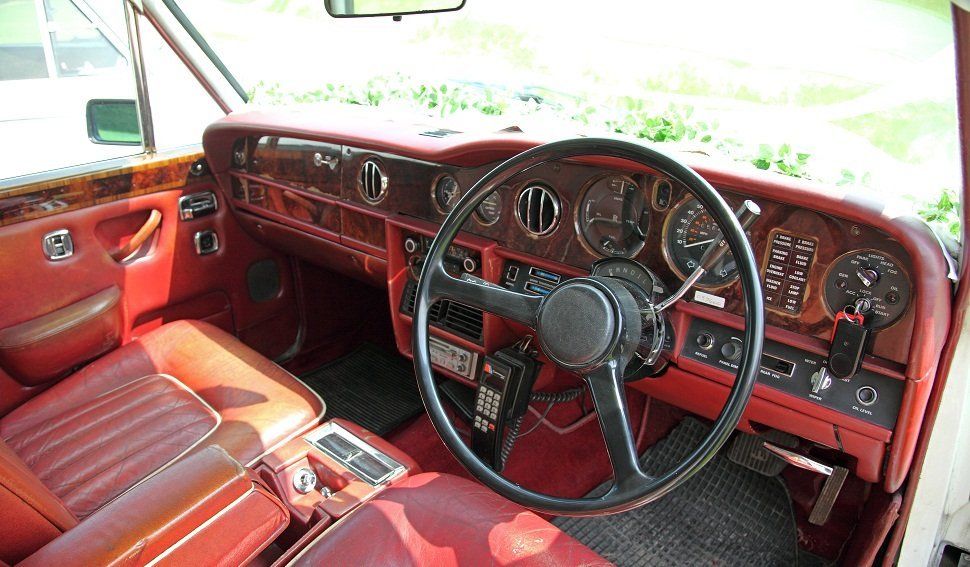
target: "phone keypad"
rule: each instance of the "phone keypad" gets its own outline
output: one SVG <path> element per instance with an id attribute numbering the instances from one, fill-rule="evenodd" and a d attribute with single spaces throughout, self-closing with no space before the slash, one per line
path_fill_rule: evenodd
<path id="1" fill-rule="evenodd" d="M 495 429 L 495 421 L 497 420 L 501 405 L 501 400 L 502 396 L 500 392 L 486 387 L 479 388 L 476 403 L 476 414 L 474 422 L 474 427 L 484 432 Z"/>

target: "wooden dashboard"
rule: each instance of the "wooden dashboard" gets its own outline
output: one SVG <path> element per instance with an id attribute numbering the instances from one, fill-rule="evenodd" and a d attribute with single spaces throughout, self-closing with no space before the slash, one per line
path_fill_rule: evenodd
<path id="1" fill-rule="evenodd" d="M 931 231 L 915 218 L 893 215 L 879 203 L 774 175 L 735 171 L 697 159 L 692 165 L 734 205 L 747 198 L 756 201 L 764 213 L 748 234 L 767 286 L 777 271 L 778 246 L 793 241 L 808 245 L 812 255 L 798 272 L 796 308 L 787 310 L 777 301 L 766 309 L 766 352 L 797 361 L 798 373 L 763 373 L 741 425 L 744 429 L 777 428 L 841 451 L 852 459 L 856 474 L 893 492 L 905 478 L 948 323 L 949 301 L 946 260 Z M 473 136 L 345 116 L 313 116 L 253 112 L 229 117 L 208 127 L 204 139 L 206 157 L 240 222 L 254 237 L 280 249 L 389 289 L 398 347 L 410 356 L 410 322 L 406 297 L 423 237 L 433 236 L 446 214 L 436 186 L 448 176 L 464 191 L 503 159 L 542 142 L 517 135 Z M 477 216 L 467 222 L 456 251 L 467 270 L 496 283 L 506 283 L 511 266 L 542 269 L 562 277 L 585 275 L 602 256 L 583 232 L 586 196 L 598 179 L 615 176 L 644 194 L 642 248 L 632 257 L 673 290 L 683 281 L 683 273 L 671 256 L 671 224 L 690 197 L 675 181 L 656 194 L 666 177 L 639 166 L 592 157 L 578 161 L 545 163 L 510 182 L 485 221 Z M 671 367 L 660 376 L 636 381 L 633 386 L 707 417 L 716 417 L 734 377 L 729 360 L 697 351 L 698 334 L 713 334 L 723 341 L 743 326 L 740 284 L 735 280 L 705 288 L 680 304 L 670 320 L 676 339 L 671 346 Z M 875 330 L 861 373 L 852 385 L 836 384 L 842 398 L 806 395 L 807 373 L 827 356 L 840 287 L 839 272 L 859 251 L 887 260 L 896 281 L 887 308 L 895 312 L 891 321 Z M 480 336 L 444 326 L 434 334 L 478 356 L 512 344 L 524 330 L 486 313 L 482 315 Z M 557 226 L 544 235 L 531 234 L 517 217 L 522 191 L 538 184 L 555 192 Z M 880 389 L 880 403 L 868 408 L 851 400 L 861 383 Z M 466 382 L 475 377 L 475 370 L 445 373 Z"/>

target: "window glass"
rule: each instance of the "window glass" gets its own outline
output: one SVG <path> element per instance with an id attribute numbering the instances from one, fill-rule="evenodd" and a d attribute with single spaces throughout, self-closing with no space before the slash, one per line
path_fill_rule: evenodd
<path id="1" fill-rule="evenodd" d="M 201 144 L 203 131 L 210 123 L 223 116 L 223 112 L 171 49 L 161 38 L 153 26 L 142 20 L 141 31 L 143 56 L 145 64 L 156 145 L 160 151 L 190 145 Z"/>
<path id="2" fill-rule="evenodd" d="M 134 100 L 136 96 L 133 75 L 127 59 L 128 47 L 122 0 L 0 0 L 0 156 L 0 180 L 141 153 L 143 147 L 96 144 L 89 139 L 86 116 L 87 102 L 93 99 Z M 48 75 L 47 68 L 54 68 L 54 75 Z"/>
<path id="3" fill-rule="evenodd" d="M 240 1 L 236 0 L 178 1 L 258 105 L 338 103 L 381 107 L 383 113 L 406 111 L 451 129 L 491 131 L 513 126 L 549 139 L 572 134 L 629 136 L 785 175 L 815 181 L 885 201 L 898 199 L 930 220 L 945 218 L 948 230 L 956 231 L 955 198 L 961 179 L 956 113 L 953 28 L 948 0 L 733 0 L 725 3 L 706 0 L 603 0 L 581 3 L 558 0 L 469 0 L 460 12 L 387 18 L 335 19 L 328 16 L 321 0 Z"/>
<path id="4" fill-rule="evenodd" d="M 44 0 L 58 75 L 64 77 L 95 74 L 119 68 L 126 68 L 127 62 L 120 49 L 109 40 L 110 33 L 106 26 L 99 28 L 95 21 L 103 19 L 81 0 L 76 4 L 71 0 Z M 121 43 L 121 39 L 112 37 L 116 42 Z M 87 10 L 87 14 L 81 10 Z"/>
<path id="5" fill-rule="evenodd" d="M 41 31 L 38 21 L 35 0 L 0 0 L 0 82 L 12 80 L 46 78 L 48 73 Z"/>

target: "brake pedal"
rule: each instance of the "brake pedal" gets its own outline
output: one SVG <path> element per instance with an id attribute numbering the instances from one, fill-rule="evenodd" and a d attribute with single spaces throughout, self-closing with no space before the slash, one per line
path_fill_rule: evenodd
<path id="1" fill-rule="evenodd" d="M 827 478 L 812 510 L 809 517 L 809 523 L 816 525 L 824 525 L 827 521 L 848 475 L 848 469 L 838 466 L 829 466 L 805 456 L 764 441 L 763 446 L 783 462 L 810 471 L 825 475 Z"/>
<path id="2" fill-rule="evenodd" d="M 776 476 L 784 469 L 785 463 L 774 457 L 763 445 L 766 440 L 773 444 L 789 448 L 797 447 L 798 442 L 795 436 L 776 430 L 770 430 L 761 435 L 752 434 L 740 432 L 736 433 L 727 453 L 728 458 L 734 463 L 765 476 Z"/>

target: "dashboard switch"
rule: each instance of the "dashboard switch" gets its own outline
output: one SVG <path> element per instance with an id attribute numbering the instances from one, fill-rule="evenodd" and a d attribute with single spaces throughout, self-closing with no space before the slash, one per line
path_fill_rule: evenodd
<path id="1" fill-rule="evenodd" d="M 878 282 L 880 275 L 878 271 L 870 267 L 859 267 L 856 272 L 856 276 L 864 286 L 868 288 L 873 286 Z"/>
<path id="2" fill-rule="evenodd" d="M 742 343 L 739 339 L 732 337 L 731 340 L 723 345 L 720 350 L 722 356 L 730 362 L 735 362 L 740 359 L 743 351 L 742 347 Z"/>
<path id="3" fill-rule="evenodd" d="M 715 342 L 714 338 L 711 334 L 706 332 L 702 332 L 696 336 L 696 343 L 700 348 L 704 350 L 708 350 L 712 348 Z"/>
<path id="4" fill-rule="evenodd" d="M 831 386 L 832 382 L 830 374 L 827 368 L 822 367 L 811 376 L 812 393 L 820 396 L 822 392 Z"/>

